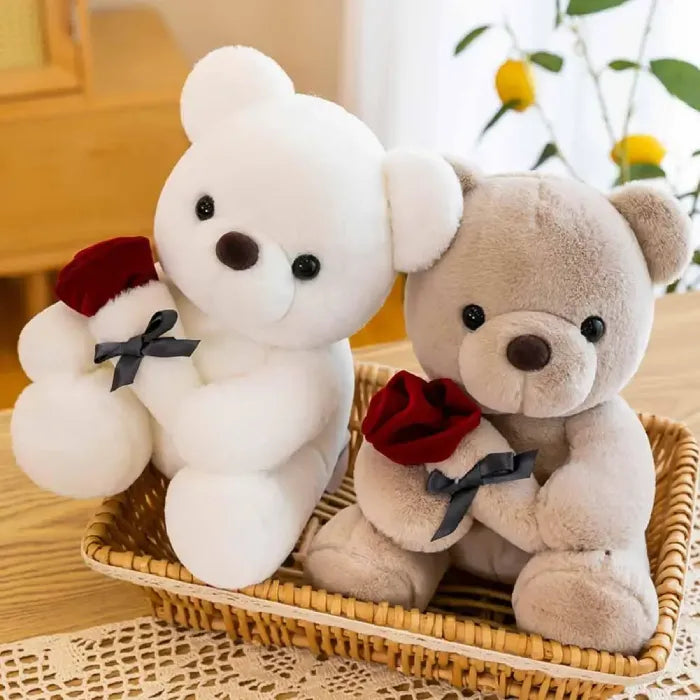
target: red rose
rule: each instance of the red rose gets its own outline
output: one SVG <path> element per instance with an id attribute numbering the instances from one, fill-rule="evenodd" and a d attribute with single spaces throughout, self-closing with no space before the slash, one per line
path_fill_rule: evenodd
<path id="1" fill-rule="evenodd" d="M 444 461 L 453 453 L 464 436 L 479 426 L 481 415 L 480 407 L 451 379 L 437 379 L 429 382 L 406 371 L 399 371 L 372 399 L 362 426 L 362 432 L 369 443 L 382 454 L 394 462 L 405 466 Z"/>
<path id="2" fill-rule="evenodd" d="M 72 309 L 86 316 L 92 316 L 109 301 L 125 290 L 143 285 L 158 279 L 148 238 L 142 237 L 120 237 L 101 242 L 78 252 L 72 260 L 59 273 L 55 289 L 57 297 Z"/>

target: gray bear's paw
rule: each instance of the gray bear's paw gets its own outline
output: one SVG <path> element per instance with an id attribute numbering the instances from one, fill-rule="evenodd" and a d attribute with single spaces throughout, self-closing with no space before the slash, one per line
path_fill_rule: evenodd
<path id="1" fill-rule="evenodd" d="M 631 551 L 561 552 L 548 551 L 537 555 L 526 565 L 517 580 L 513 592 L 513 606 L 518 626 L 522 629 L 567 644 L 635 655 L 653 634 L 658 620 L 658 602 L 643 554 Z"/>

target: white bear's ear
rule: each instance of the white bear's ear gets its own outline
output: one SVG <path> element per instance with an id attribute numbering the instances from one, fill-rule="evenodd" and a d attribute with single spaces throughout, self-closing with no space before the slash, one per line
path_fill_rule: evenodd
<path id="1" fill-rule="evenodd" d="M 182 89 L 180 105 L 182 123 L 190 142 L 196 141 L 198 137 L 222 119 L 250 105 L 265 100 L 294 95 L 294 87 L 290 78 L 274 60 L 252 48 L 241 46 L 228 46 L 214 50 L 197 62 L 188 76 Z"/>
<path id="2" fill-rule="evenodd" d="M 449 246 L 459 227 L 463 209 L 463 196 L 460 176 L 444 158 L 435 153 L 418 151 L 394 150 L 387 154 L 384 167 L 392 233 L 394 270 L 409 273 L 429 268 L 440 257 Z"/>
<path id="3" fill-rule="evenodd" d="M 633 182 L 618 188 L 610 194 L 609 199 L 613 205 L 627 221 L 635 234 L 647 264 L 652 282 L 656 284 L 666 284 L 678 278 L 690 261 L 691 251 L 691 230 L 690 219 L 681 209 L 679 204 L 675 198 L 647 184 Z"/>

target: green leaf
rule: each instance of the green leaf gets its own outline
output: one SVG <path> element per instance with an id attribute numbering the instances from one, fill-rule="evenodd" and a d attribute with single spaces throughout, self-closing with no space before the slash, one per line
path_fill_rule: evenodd
<path id="1" fill-rule="evenodd" d="M 558 149 L 554 143 L 549 142 L 545 145 L 536 162 L 531 168 L 531 170 L 535 170 L 545 162 L 554 156 L 558 155 Z"/>
<path id="2" fill-rule="evenodd" d="M 555 0 L 555 29 L 559 27 L 562 21 L 561 0 Z"/>
<path id="3" fill-rule="evenodd" d="M 692 259 L 692 263 L 698 265 L 700 265 L 700 250 L 696 250 L 693 254 Z"/>
<path id="4" fill-rule="evenodd" d="M 566 12 L 569 15 L 585 15 L 595 13 L 622 5 L 626 0 L 570 0 Z"/>
<path id="5" fill-rule="evenodd" d="M 700 149 L 696 150 L 691 154 L 691 157 L 695 157 L 699 155 L 700 155 Z"/>
<path id="6" fill-rule="evenodd" d="M 477 38 L 491 26 L 489 25 L 482 25 L 472 30 L 468 33 L 459 41 L 454 50 L 454 55 L 458 55 Z"/>
<path id="7" fill-rule="evenodd" d="M 670 93 L 700 112 L 700 68 L 690 63 L 675 59 L 657 59 L 650 62 L 650 70 L 659 80 Z"/>
<path id="8" fill-rule="evenodd" d="M 615 71 L 622 71 L 636 68 L 640 68 L 640 65 L 636 62 L 626 59 L 617 59 L 609 62 L 608 67 Z"/>
<path id="9" fill-rule="evenodd" d="M 634 163 L 629 166 L 629 176 L 626 181 L 649 179 L 664 177 L 666 176 L 665 172 L 662 168 L 655 164 L 649 163 Z M 623 184 L 623 177 L 621 172 L 620 175 L 616 181 L 615 185 Z"/>
<path id="10" fill-rule="evenodd" d="M 561 70 L 563 63 L 563 59 L 561 56 L 551 53 L 542 51 L 538 51 L 529 55 L 529 60 L 534 63 L 552 72 L 558 72 Z"/>
<path id="11" fill-rule="evenodd" d="M 512 110 L 519 104 L 519 100 L 511 100 L 511 101 L 504 103 L 487 123 L 482 130 L 479 137 L 480 138 L 504 116 L 507 112 Z"/>

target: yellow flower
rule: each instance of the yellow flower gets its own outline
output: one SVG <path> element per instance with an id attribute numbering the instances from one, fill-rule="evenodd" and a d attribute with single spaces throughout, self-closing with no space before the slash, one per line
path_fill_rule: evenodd
<path id="1" fill-rule="evenodd" d="M 617 142 L 610 153 L 610 157 L 616 164 L 620 165 L 624 154 L 626 152 L 628 164 L 632 165 L 641 163 L 659 165 L 665 156 L 666 150 L 662 145 L 654 136 L 646 134 L 631 134 Z"/>
<path id="2" fill-rule="evenodd" d="M 500 99 L 503 104 L 516 100 L 518 104 L 513 108 L 519 111 L 523 111 L 533 104 L 535 99 L 535 92 L 534 77 L 530 65 L 523 61 L 510 59 L 503 63 L 498 70 L 495 77 L 495 84 Z"/>

